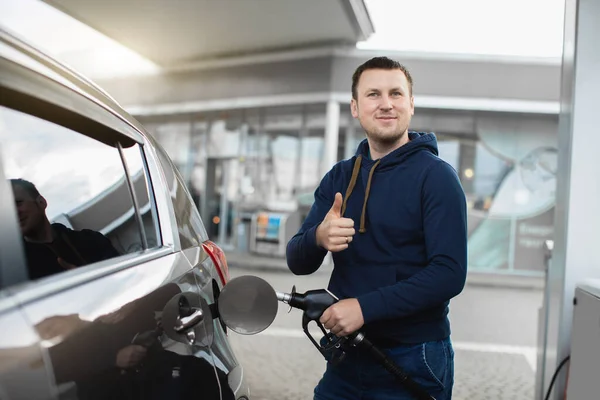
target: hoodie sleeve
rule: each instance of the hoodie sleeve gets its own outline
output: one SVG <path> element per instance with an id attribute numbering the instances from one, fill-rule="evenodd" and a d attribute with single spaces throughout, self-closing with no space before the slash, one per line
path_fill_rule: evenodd
<path id="1" fill-rule="evenodd" d="M 307 275 L 316 271 L 322 263 L 328 251 L 316 244 L 316 232 L 317 228 L 331 208 L 334 200 L 334 196 L 331 176 L 333 171 L 331 171 L 325 175 L 314 194 L 314 202 L 305 220 L 297 234 L 291 238 L 287 245 L 286 252 L 287 263 L 290 270 L 297 275 Z"/>
<path id="2" fill-rule="evenodd" d="M 465 285 L 467 266 L 467 242 L 466 199 L 458 177 L 453 168 L 444 162 L 434 163 L 426 175 L 421 195 L 425 246 L 428 262 L 427 266 L 409 278 L 393 285 L 381 288 L 358 297 L 365 323 L 381 320 L 405 317 L 423 310 L 443 304 L 460 293 Z"/>

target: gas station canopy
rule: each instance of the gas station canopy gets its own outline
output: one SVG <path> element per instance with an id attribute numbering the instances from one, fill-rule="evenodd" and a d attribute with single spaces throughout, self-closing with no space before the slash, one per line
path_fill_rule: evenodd
<path id="1" fill-rule="evenodd" d="M 348 44 L 354 46 L 357 41 L 365 40 L 373 33 L 374 29 L 363 0 L 209 0 L 146 0 L 142 2 L 131 0 L 109 0 L 100 2 L 93 0 L 44 0 L 49 4 L 85 23 L 159 65 L 167 68 L 196 61 L 233 56 L 316 46 Z"/>

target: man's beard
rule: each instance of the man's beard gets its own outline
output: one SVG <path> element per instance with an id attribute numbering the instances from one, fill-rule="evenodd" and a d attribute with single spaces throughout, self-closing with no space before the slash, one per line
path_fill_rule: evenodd
<path id="1" fill-rule="evenodd" d="M 386 134 L 378 130 L 367 131 L 365 128 L 365 132 L 367 137 L 378 142 L 379 143 L 384 146 L 391 146 L 397 143 L 402 140 L 402 139 L 407 133 L 408 125 L 404 129 L 396 131 L 392 134 Z"/>

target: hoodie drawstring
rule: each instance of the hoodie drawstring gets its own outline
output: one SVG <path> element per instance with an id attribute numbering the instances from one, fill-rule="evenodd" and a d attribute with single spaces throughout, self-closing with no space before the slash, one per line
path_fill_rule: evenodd
<path id="1" fill-rule="evenodd" d="M 366 233 L 365 222 L 366 208 L 370 190 L 372 179 L 372 177 L 378 164 L 380 163 L 381 159 L 374 164 L 370 170 L 366 188 L 364 201 L 361 216 L 359 233 Z"/>
<path id="2" fill-rule="evenodd" d="M 358 175 L 359 175 L 362 158 L 362 155 L 358 155 L 355 161 L 350 181 L 348 186 L 344 197 L 341 211 L 341 215 L 343 216 L 347 205 L 347 201 L 349 198 L 355 186 Z"/>
<path id="3" fill-rule="evenodd" d="M 365 222 L 366 208 L 370 190 L 373 175 L 376 168 L 379 164 L 381 160 L 380 158 L 370 169 L 365 194 L 360 220 L 360 224 L 359 233 L 365 233 L 366 231 Z M 347 202 L 355 186 L 360 170 L 362 158 L 360 154 L 356 159 L 353 169 L 351 178 L 347 189 L 344 198 L 342 206 L 342 215 L 343 217 L 346 208 Z"/>

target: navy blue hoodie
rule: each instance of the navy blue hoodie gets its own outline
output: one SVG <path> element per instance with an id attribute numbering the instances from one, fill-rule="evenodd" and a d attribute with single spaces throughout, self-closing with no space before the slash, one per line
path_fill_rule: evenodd
<path id="1" fill-rule="evenodd" d="M 354 157 L 338 163 L 325 175 L 315 193 L 315 201 L 299 232 L 287 244 L 287 263 L 293 273 L 299 275 L 311 274 L 319 268 L 327 252 L 316 244 L 316 229 L 333 205 L 335 195 L 338 191 L 346 198 L 346 191 L 351 193 L 344 203 L 343 216 L 354 220 L 356 233 L 347 249 L 333 254 L 334 267 L 328 289 L 340 298 L 358 298 L 365 322 L 363 331 L 374 343 L 388 347 L 400 344 L 418 343 L 442 339 L 450 336 L 450 325 L 447 317 L 449 300 L 461 292 L 466 278 L 467 250 L 466 201 L 458 176 L 453 168 L 438 157 L 437 142 L 434 134 L 409 132 L 409 142 L 379 160 L 370 160 L 367 140 L 362 141 Z M 355 183 L 351 185 L 351 177 L 356 166 Z M 373 170 L 369 185 L 369 174 Z"/>

